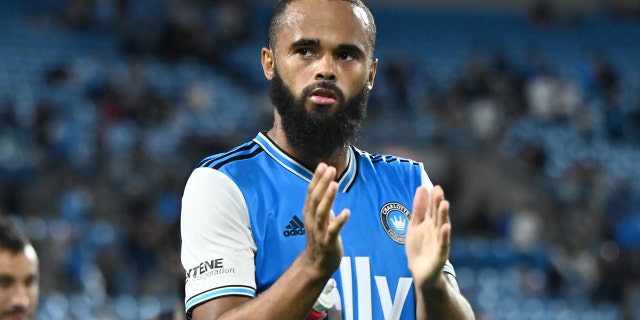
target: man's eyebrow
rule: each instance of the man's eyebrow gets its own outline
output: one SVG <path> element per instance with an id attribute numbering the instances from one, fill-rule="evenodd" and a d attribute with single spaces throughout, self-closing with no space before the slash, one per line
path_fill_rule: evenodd
<path id="1" fill-rule="evenodd" d="M 26 279 L 27 282 L 33 282 L 38 280 L 39 278 L 39 274 L 35 272 L 30 274 L 29 274 Z"/>
<path id="2" fill-rule="evenodd" d="M 4 274 L 0 274 L 0 281 L 3 282 L 8 282 L 16 280 L 14 279 L 16 278 L 10 275 Z"/>
<path id="3" fill-rule="evenodd" d="M 361 48 L 356 45 L 350 44 L 341 44 L 338 46 L 338 50 L 341 51 L 345 51 L 358 54 L 364 56 L 364 52 Z"/>
<path id="4" fill-rule="evenodd" d="M 316 39 L 300 39 L 298 40 L 293 42 L 290 46 L 290 48 L 307 47 L 316 47 L 320 45 L 320 41 Z"/>
<path id="5" fill-rule="evenodd" d="M 300 39 L 293 42 L 289 47 L 293 49 L 303 47 L 316 47 L 320 46 L 320 41 L 316 39 Z M 345 51 L 361 55 L 364 55 L 364 50 L 358 46 L 353 44 L 340 44 L 337 48 L 338 51 Z"/>

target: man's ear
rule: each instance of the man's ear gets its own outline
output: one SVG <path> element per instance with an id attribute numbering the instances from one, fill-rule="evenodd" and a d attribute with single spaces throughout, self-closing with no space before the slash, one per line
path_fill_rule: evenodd
<path id="1" fill-rule="evenodd" d="M 274 63 L 275 59 L 273 51 L 269 48 L 262 48 L 261 55 L 261 61 L 265 77 L 269 80 L 272 80 L 274 76 L 275 72 L 275 67 Z"/>
<path id="2" fill-rule="evenodd" d="M 371 64 L 370 71 L 368 78 L 368 86 L 370 90 L 373 88 L 374 81 L 377 69 L 378 63 L 378 59 L 376 58 L 374 58 Z"/>

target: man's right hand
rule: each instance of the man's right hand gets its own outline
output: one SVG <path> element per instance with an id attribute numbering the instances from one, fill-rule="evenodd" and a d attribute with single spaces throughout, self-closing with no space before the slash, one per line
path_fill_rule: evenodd
<path id="1" fill-rule="evenodd" d="M 342 258 L 342 245 L 339 233 L 346 222 L 350 214 L 349 209 L 343 209 L 339 215 L 335 216 L 331 208 L 335 199 L 339 185 L 335 181 L 336 173 L 336 169 L 321 162 L 316 169 L 312 179 L 309 185 L 303 211 L 305 230 L 307 241 L 306 247 L 300 255 L 314 268 L 320 273 L 320 275 L 329 278 L 333 273 L 338 268 Z"/>

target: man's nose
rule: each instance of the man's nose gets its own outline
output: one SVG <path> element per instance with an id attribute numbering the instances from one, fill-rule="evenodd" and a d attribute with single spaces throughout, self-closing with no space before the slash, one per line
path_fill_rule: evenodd
<path id="1" fill-rule="evenodd" d="M 10 303 L 12 308 L 23 308 L 26 310 L 30 303 L 29 289 L 24 286 L 16 286 L 11 294 L 10 299 Z"/>
<path id="2" fill-rule="evenodd" d="M 317 65 L 317 70 L 315 80 L 325 80 L 336 81 L 336 62 L 333 56 L 329 54 L 325 54 L 318 60 Z"/>

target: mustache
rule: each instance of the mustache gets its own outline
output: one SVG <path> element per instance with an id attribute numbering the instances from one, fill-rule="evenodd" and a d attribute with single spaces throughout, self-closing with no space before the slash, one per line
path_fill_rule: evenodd
<path id="1" fill-rule="evenodd" d="M 17 315 L 28 315 L 27 309 L 23 307 L 14 307 L 13 309 L 0 313 L 0 317 L 12 316 Z"/>
<path id="2" fill-rule="evenodd" d="M 338 97 L 339 101 L 345 101 L 344 93 L 343 92 L 333 81 L 327 80 L 320 80 L 311 85 L 308 86 L 303 89 L 301 97 L 306 97 L 314 90 L 319 88 L 326 89 L 330 90 L 335 92 Z"/>

